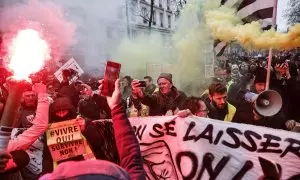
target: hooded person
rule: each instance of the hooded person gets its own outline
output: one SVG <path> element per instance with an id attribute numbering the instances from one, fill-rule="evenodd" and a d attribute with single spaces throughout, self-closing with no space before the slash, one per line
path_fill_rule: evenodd
<path id="1" fill-rule="evenodd" d="M 113 131 L 107 127 L 108 125 L 104 127 L 89 120 L 85 121 L 84 119 L 79 118 L 77 119 L 81 125 L 81 133 L 83 137 L 87 142 L 85 146 L 86 150 L 86 154 L 79 155 L 62 161 L 54 162 L 48 147 L 44 149 L 43 174 L 46 173 L 52 172 L 55 166 L 63 162 L 70 161 L 79 161 L 89 159 L 97 159 L 108 160 L 116 163 L 120 160 L 116 151 L 116 146 L 115 141 L 113 137 Z M 49 123 L 54 123 L 76 119 L 77 117 L 76 109 L 73 105 L 71 100 L 67 97 L 60 97 L 55 100 L 50 106 L 49 111 Z"/>
<path id="2" fill-rule="evenodd" d="M 69 97 L 59 97 L 50 105 L 49 110 L 49 124 L 64 121 L 75 119 L 77 115 L 76 113 L 76 109 L 73 105 L 72 102 Z M 43 170 L 42 174 L 50 172 L 52 172 L 55 164 L 51 155 L 48 147 L 45 147 L 43 153 Z M 83 158 L 77 157 L 76 156 L 75 160 L 83 160 Z M 47 141 L 45 138 L 45 146 L 47 146 Z M 59 163 L 61 162 L 56 162 Z"/>
<path id="3" fill-rule="evenodd" d="M 133 92 L 132 93 L 132 99 L 134 104 L 138 104 L 140 102 L 145 105 L 149 106 L 150 110 L 149 111 L 149 115 L 152 116 L 159 116 L 169 114 L 171 115 L 178 107 L 182 105 L 187 97 L 185 93 L 181 91 L 177 90 L 177 89 L 173 84 L 172 78 L 172 74 L 168 73 L 161 73 L 158 78 L 157 81 L 159 87 L 159 91 L 155 92 L 151 95 L 145 94 L 140 86 L 140 84 L 138 80 L 133 80 L 132 85 Z"/>
<path id="4" fill-rule="evenodd" d="M 59 97 L 61 98 L 57 98 L 50 106 L 49 111 L 49 123 L 53 123 L 68 120 L 75 119 L 77 115 L 76 110 L 76 109 L 73 105 L 71 99 L 68 97 Z"/>
<path id="5" fill-rule="evenodd" d="M 116 164 L 107 161 L 101 160 L 88 160 L 77 162 L 72 162 L 68 161 L 58 165 L 54 172 L 45 175 L 40 178 L 41 180 L 56 179 L 98 179 L 111 180 L 115 179 L 128 180 L 130 179 L 135 180 L 142 180 L 147 179 L 143 167 L 143 163 L 140 149 L 138 141 L 136 137 L 133 129 L 126 115 L 125 107 L 123 101 L 122 103 L 120 88 L 120 82 L 118 79 L 115 84 L 116 89 L 111 97 L 107 97 L 108 104 L 112 111 L 112 117 L 114 132 L 114 136 L 116 140 L 117 147 L 120 158 L 120 166 Z M 103 89 L 102 88 L 101 84 L 99 89 Z"/>

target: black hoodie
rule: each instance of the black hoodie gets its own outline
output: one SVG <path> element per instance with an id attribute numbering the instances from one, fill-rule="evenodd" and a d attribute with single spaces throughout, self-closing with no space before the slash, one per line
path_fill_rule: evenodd
<path id="1" fill-rule="evenodd" d="M 112 124 L 107 123 L 102 126 L 97 123 L 86 122 L 85 129 L 82 133 L 85 137 L 90 145 L 93 151 L 96 158 L 99 159 L 108 160 L 118 164 L 119 161 L 119 157 L 116 151 L 116 145 L 115 140 L 113 135 Z M 49 111 L 49 123 L 53 123 L 63 121 L 75 119 L 77 115 L 76 112 L 76 108 L 72 105 L 72 101 L 67 97 L 60 97 L 55 100 L 50 106 Z M 44 148 L 43 157 L 43 170 L 42 174 L 49 173 L 53 171 L 53 160 L 48 147 Z M 60 110 L 69 110 L 69 114 L 62 118 L 55 115 L 55 113 Z M 77 161 L 84 160 L 83 156 L 80 155 L 69 159 L 58 162 L 58 164 L 67 161 Z M 105 150 L 110 153 L 101 152 Z M 111 142 L 107 142 L 108 138 Z M 45 139 L 45 144 L 47 143 Z"/>

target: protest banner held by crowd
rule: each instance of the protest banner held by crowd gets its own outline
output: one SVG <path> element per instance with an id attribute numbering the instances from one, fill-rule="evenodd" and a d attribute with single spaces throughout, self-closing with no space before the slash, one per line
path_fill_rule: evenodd
<path id="1" fill-rule="evenodd" d="M 162 62 L 146 62 L 149 71 L 136 70 L 141 76 L 127 70 L 128 64 L 123 63 L 124 59 L 108 59 L 101 76 L 95 76 L 81 63 L 81 59 L 76 57 L 63 57 L 63 53 L 74 44 L 75 27 L 73 23 L 64 18 L 62 11 L 56 4 L 34 1 L 7 8 L 12 12 L 12 16 L 5 10 L 0 16 L 9 22 L 5 29 L 0 22 L 3 41 L 0 54 L 3 61 L 0 71 L 0 179 L 119 179 L 148 180 L 165 179 L 171 180 L 188 179 L 282 179 L 293 180 L 300 179 L 300 112 L 298 106 L 300 99 L 300 40 L 294 35 L 299 33 L 299 24 L 295 24 L 285 36 L 271 28 L 270 19 L 274 18 L 277 4 L 260 0 L 252 1 L 198 0 L 188 3 L 187 8 L 182 10 L 184 18 L 179 20 L 178 24 L 192 15 L 196 23 L 181 40 L 183 28 L 179 27 L 172 32 L 174 41 L 171 50 L 165 50 L 164 55 L 179 60 L 165 68 Z M 215 53 L 203 64 L 208 72 L 196 72 L 201 76 L 194 79 L 192 75 L 198 69 L 193 67 L 193 63 L 185 62 L 185 56 L 191 56 L 200 61 L 200 54 L 191 52 L 207 43 L 195 46 L 188 41 L 209 41 L 212 46 L 209 53 Z M 241 45 L 239 50 L 225 52 L 232 41 Z M 149 35 L 152 27 L 156 25 L 156 9 L 149 20 Z M 153 7 L 163 9 L 163 1 L 151 1 Z M 140 54 L 131 50 L 129 54 L 140 58 Z M 163 28 L 164 13 L 159 13 L 162 22 L 160 27 Z M 167 19 L 170 27 L 173 21 L 170 14 Z M 66 59 L 65 63 L 59 64 L 58 59 Z M 113 31 L 109 31 L 106 36 L 113 36 Z M 46 67 L 54 61 L 55 67 Z M 49 14 L 48 18 L 42 17 L 43 13 Z M 135 48 L 145 47 L 136 43 Z M 131 46 L 128 41 L 126 45 L 130 50 Z M 156 48 L 157 54 L 163 49 Z M 142 65 L 137 62 L 132 67 Z M 168 8 L 165 13 L 172 12 Z M 128 35 L 134 34 L 128 30 Z"/>

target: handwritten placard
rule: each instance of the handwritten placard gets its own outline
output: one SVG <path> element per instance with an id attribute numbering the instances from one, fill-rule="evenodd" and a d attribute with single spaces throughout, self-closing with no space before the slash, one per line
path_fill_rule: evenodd
<path id="1" fill-rule="evenodd" d="M 48 129 L 46 133 L 47 137 L 47 144 L 51 154 L 54 161 L 59 161 L 70 158 L 80 155 L 82 155 L 86 153 L 86 147 L 85 149 L 86 144 L 85 140 L 83 138 L 78 121 L 75 119 L 76 120 L 72 120 L 55 123 L 51 124 Z"/>

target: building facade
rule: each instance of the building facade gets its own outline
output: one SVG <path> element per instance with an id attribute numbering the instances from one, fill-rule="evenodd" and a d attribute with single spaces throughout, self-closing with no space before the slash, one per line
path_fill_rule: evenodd
<path id="1" fill-rule="evenodd" d="M 144 35 L 149 34 L 149 31 L 160 34 L 163 41 L 170 41 L 172 32 L 175 28 L 175 15 L 172 10 L 173 10 L 172 0 L 154 0 L 153 13 L 151 27 L 150 29 L 149 24 L 151 8 L 151 0 L 127 0 L 127 16 L 128 14 L 127 22 L 129 29 L 130 33 L 130 37 L 134 38 L 140 35 Z"/>

